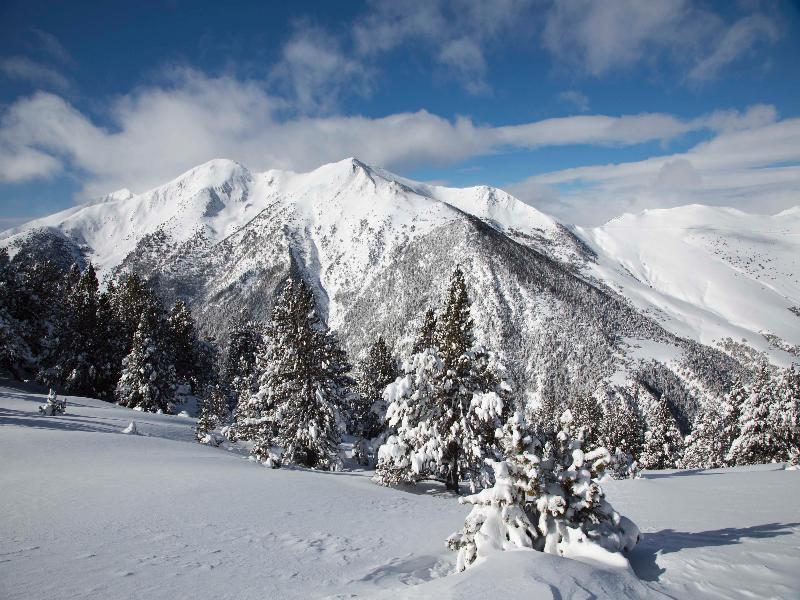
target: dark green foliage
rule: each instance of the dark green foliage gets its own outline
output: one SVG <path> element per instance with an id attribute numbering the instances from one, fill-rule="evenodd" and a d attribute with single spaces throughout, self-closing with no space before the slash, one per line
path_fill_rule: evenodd
<path id="1" fill-rule="evenodd" d="M 387 385 L 394 381 L 399 374 L 398 365 L 382 336 L 370 347 L 367 357 L 360 366 L 360 370 L 358 378 L 358 392 L 351 408 L 350 423 L 350 433 L 367 439 L 371 439 L 381 434 L 385 428 L 384 419 L 386 411 L 386 404 L 383 398 L 383 393 Z"/>
<path id="2" fill-rule="evenodd" d="M 215 429 L 228 421 L 228 410 L 227 395 L 219 384 L 206 386 L 202 399 L 201 410 L 197 423 L 195 431 L 198 441 L 205 443 L 214 443 L 214 438 L 208 435 Z"/>
<path id="3" fill-rule="evenodd" d="M 236 411 L 241 404 L 243 408 L 252 394 L 258 389 L 257 380 L 257 356 L 263 351 L 264 341 L 262 332 L 256 324 L 241 317 L 234 325 L 230 333 L 221 372 L 221 378 L 229 397 L 229 408 Z"/>
<path id="4" fill-rule="evenodd" d="M 140 318 L 138 326 L 133 338 L 132 349 L 123 361 L 123 371 L 116 389 L 116 398 L 120 405 L 152 412 L 161 411 L 167 412 L 174 395 L 175 373 L 168 341 L 163 335 L 165 327 L 163 315 L 156 305 L 146 307 Z"/>
<path id="5" fill-rule="evenodd" d="M 347 406 L 353 382 L 349 375 L 350 365 L 334 334 L 328 330 L 317 314 L 313 297 L 309 288 L 302 282 L 288 282 L 275 304 L 266 337 L 267 343 L 258 361 L 259 368 L 263 368 L 257 393 L 251 395 L 245 407 L 240 406 L 237 422 L 250 428 L 252 436 L 264 456 L 274 434 L 274 442 L 283 448 L 283 461 L 326 470 L 339 468 L 340 460 L 338 456 L 340 410 Z"/>
<path id="6" fill-rule="evenodd" d="M 213 349 L 209 344 L 200 341 L 197 334 L 194 320 L 186 304 L 181 300 L 177 300 L 170 313 L 167 323 L 167 333 L 170 339 L 176 378 L 178 382 L 190 385 L 192 392 L 196 395 L 203 394 L 205 386 L 215 379 L 213 371 L 214 358 Z"/>
<path id="7" fill-rule="evenodd" d="M 424 318 L 416 339 L 412 348 L 412 354 L 416 354 L 428 348 L 432 347 L 435 343 L 436 321 L 435 313 L 433 309 L 428 309 L 425 314 Z"/>

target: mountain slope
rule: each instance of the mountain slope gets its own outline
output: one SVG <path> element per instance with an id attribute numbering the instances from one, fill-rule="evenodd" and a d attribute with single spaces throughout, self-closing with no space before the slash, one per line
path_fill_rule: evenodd
<path id="1" fill-rule="evenodd" d="M 744 338 L 753 346 L 771 352 L 776 359 L 786 363 L 790 358 L 776 351 L 776 347 L 800 346 L 800 315 L 790 309 L 800 307 L 800 207 L 771 216 L 747 214 L 734 209 L 692 205 L 671 209 L 646 211 L 637 215 L 625 214 L 598 228 L 576 230 L 597 252 L 600 258 L 587 269 L 589 273 L 613 286 L 643 310 L 658 310 L 658 318 L 673 332 L 708 344 L 725 337 Z M 775 341 L 772 348 L 765 336 Z"/>
<path id="2" fill-rule="evenodd" d="M 58 248 L 58 255 L 91 259 L 103 275 L 132 270 L 150 278 L 168 298 L 182 297 L 190 303 L 203 332 L 224 342 L 230 323 L 241 314 L 259 320 L 268 319 L 275 293 L 288 276 L 300 275 L 312 285 L 322 314 L 356 358 L 380 334 L 401 353 L 408 349 L 424 310 L 439 303 L 451 271 L 461 263 L 468 277 L 478 338 L 500 352 L 519 391 L 533 403 L 549 400 L 557 405 L 574 396 L 594 393 L 604 385 L 633 384 L 631 392 L 641 403 L 678 385 L 684 390 L 674 402 L 690 417 L 701 396 L 722 394 L 741 367 L 727 355 L 706 345 L 725 335 L 748 336 L 754 345 L 770 348 L 759 330 L 783 330 L 782 339 L 794 341 L 800 319 L 784 308 L 787 318 L 773 318 L 773 308 L 797 300 L 797 284 L 759 281 L 741 276 L 742 287 L 723 269 L 704 271 L 725 292 L 741 290 L 757 304 L 761 286 L 771 295 L 765 311 L 749 310 L 749 323 L 736 312 L 737 303 L 713 304 L 704 300 L 719 296 L 689 293 L 702 279 L 684 279 L 685 264 L 700 264 L 697 236 L 676 238 L 670 247 L 648 232 L 647 217 L 631 217 L 595 230 L 569 228 L 496 188 L 453 189 L 410 181 L 351 158 L 302 174 L 276 170 L 254 174 L 235 162 L 215 159 L 139 196 L 123 190 L 90 204 L 35 221 L 0 236 L 0 243 L 12 249 Z M 792 233 L 794 215 L 775 217 Z"/>

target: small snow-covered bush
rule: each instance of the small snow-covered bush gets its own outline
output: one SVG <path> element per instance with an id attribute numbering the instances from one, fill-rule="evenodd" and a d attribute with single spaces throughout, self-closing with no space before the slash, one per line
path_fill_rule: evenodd
<path id="1" fill-rule="evenodd" d="M 495 472 L 495 485 L 477 494 L 463 498 L 460 502 L 474 505 L 463 530 L 448 537 L 448 546 L 458 552 L 457 565 L 459 572 L 494 551 L 516 548 L 527 548 L 568 557 L 589 557 L 611 564 L 625 564 L 625 559 L 616 553 L 631 550 L 639 540 L 639 530 L 633 522 L 616 512 L 606 499 L 598 480 L 612 460 L 609 452 L 601 447 L 587 452 L 582 449 L 582 430 L 575 433 L 570 410 L 561 416 L 561 429 L 555 440 L 542 445 L 534 436 L 524 434 L 521 415 L 515 415 L 498 435 L 502 435 L 509 458 L 499 463 L 491 462 Z"/>

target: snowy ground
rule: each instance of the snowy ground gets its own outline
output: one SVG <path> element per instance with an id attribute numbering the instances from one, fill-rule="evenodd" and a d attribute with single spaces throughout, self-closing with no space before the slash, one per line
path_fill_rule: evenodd
<path id="1" fill-rule="evenodd" d="M 191 418 L 137 413 L 95 400 L 71 398 L 66 417 L 41 417 L 35 413 L 44 396 L 0 386 L 0 597 L 4 599 L 233 598 L 588 598 L 592 597 L 759 598 L 797 598 L 800 587 L 800 474 L 769 466 L 748 469 L 651 473 L 644 479 L 606 484 L 613 506 L 634 519 L 645 534 L 642 542 L 630 558 L 635 572 L 606 570 L 565 559 L 524 551 L 504 553 L 459 575 L 453 575 L 454 556 L 444 545 L 445 538 L 460 527 L 468 510 L 434 483 L 411 489 L 385 489 L 372 483 L 368 472 L 323 473 L 262 468 L 236 453 L 194 444 Z M 119 433 L 135 418 L 141 436 Z"/>

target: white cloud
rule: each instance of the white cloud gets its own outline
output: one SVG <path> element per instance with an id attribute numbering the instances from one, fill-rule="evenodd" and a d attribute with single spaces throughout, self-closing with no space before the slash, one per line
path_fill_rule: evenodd
<path id="1" fill-rule="evenodd" d="M 186 69 L 173 71 L 165 85 L 140 88 L 112 103 L 101 126 L 58 96 L 42 92 L 17 100 L 0 114 L 0 181 L 19 181 L 49 176 L 64 170 L 83 182 L 85 195 L 98 196 L 123 186 L 141 192 L 213 157 L 234 158 L 253 169 L 282 168 L 304 170 L 351 155 L 391 169 L 432 164 L 452 164 L 468 158 L 515 149 L 526 149 L 574 144 L 629 145 L 653 140 L 668 141 L 691 131 L 714 129 L 735 130 L 749 123 L 762 123 L 775 117 L 774 109 L 759 106 L 745 113 L 726 112 L 685 120 L 664 114 L 610 116 L 586 115 L 552 119 L 511 126 L 482 126 L 463 116 L 452 121 L 425 111 L 393 114 L 378 118 L 360 116 L 294 117 L 286 119 L 284 101 L 268 94 L 260 84 L 228 77 L 210 78 L 198 72 Z M 1 157 L 13 157 L 15 162 L 3 161 Z"/>
<path id="2" fill-rule="evenodd" d="M 369 93 L 369 68 L 363 63 L 348 56 L 344 53 L 338 40 L 319 27 L 302 24 L 297 27 L 288 42 L 283 46 L 280 60 L 272 72 L 272 79 L 281 85 L 299 112 L 327 112 L 335 108 L 340 95 L 345 89 L 349 92 L 364 95 Z"/>
<path id="3" fill-rule="evenodd" d="M 439 68 L 436 73 L 446 79 L 456 80 L 467 92 L 475 94 L 488 92 L 486 50 L 502 36 L 521 31 L 530 26 L 532 20 L 523 17 L 533 4 L 533 0 L 496 0 L 492 2 L 468 0 L 373 0 L 368 4 L 368 9 L 356 21 L 350 33 L 356 54 L 365 59 L 372 59 L 405 45 L 421 45 L 431 51 L 435 63 Z"/>
<path id="4" fill-rule="evenodd" d="M 697 81 L 707 80 L 716 76 L 720 70 L 751 50 L 760 41 L 773 42 L 779 38 L 779 30 L 777 24 L 772 20 L 761 14 L 754 14 L 740 19 L 724 32 L 710 54 L 700 59 L 688 74 L 689 79 Z"/>
<path id="5" fill-rule="evenodd" d="M 589 98 L 584 94 L 575 90 L 569 90 L 560 93 L 557 98 L 562 102 L 567 104 L 581 112 L 589 112 Z"/>
<path id="6" fill-rule="evenodd" d="M 601 76 L 612 71 L 632 68 L 643 64 L 651 68 L 664 61 L 672 63 L 687 71 L 689 80 L 697 82 L 715 77 L 721 69 L 747 53 L 759 42 L 773 43 L 780 37 L 776 18 L 755 10 L 729 23 L 706 5 L 688 0 L 662 0 L 651 2 L 636 0 L 563 0 L 552 4 L 547 15 L 542 37 L 542 46 L 562 63 L 593 76 Z"/>
<path id="7" fill-rule="evenodd" d="M 64 90 L 69 87 L 69 80 L 59 72 L 43 64 L 24 56 L 10 56 L 8 57 L 0 57 L 0 70 L 6 77 L 14 79 L 23 80 L 42 87 Z"/>
<path id="8" fill-rule="evenodd" d="M 462 37 L 449 42 L 442 47 L 438 57 L 439 61 L 445 66 L 450 68 L 456 79 L 462 82 L 466 90 L 472 94 L 478 94 L 488 91 L 488 86 L 485 80 L 487 66 L 480 46 L 472 40 L 466 37 Z"/>
<path id="9" fill-rule="evenodd" d="M 641 161 L 567 169 L 535 176 L 506 187 L 511 193 L 566 221 L 589 225 L 599 224 L 624 212 L 637 212 L 647 208 L 668 207 L 694 203 L 735 207 L 752 212 L 771 213 L 800 204 L 800 118 L 763 122 L 750 128 L 725 128 L 712 139 L 701 143 L 684 153 L 654 157 Z"/>

